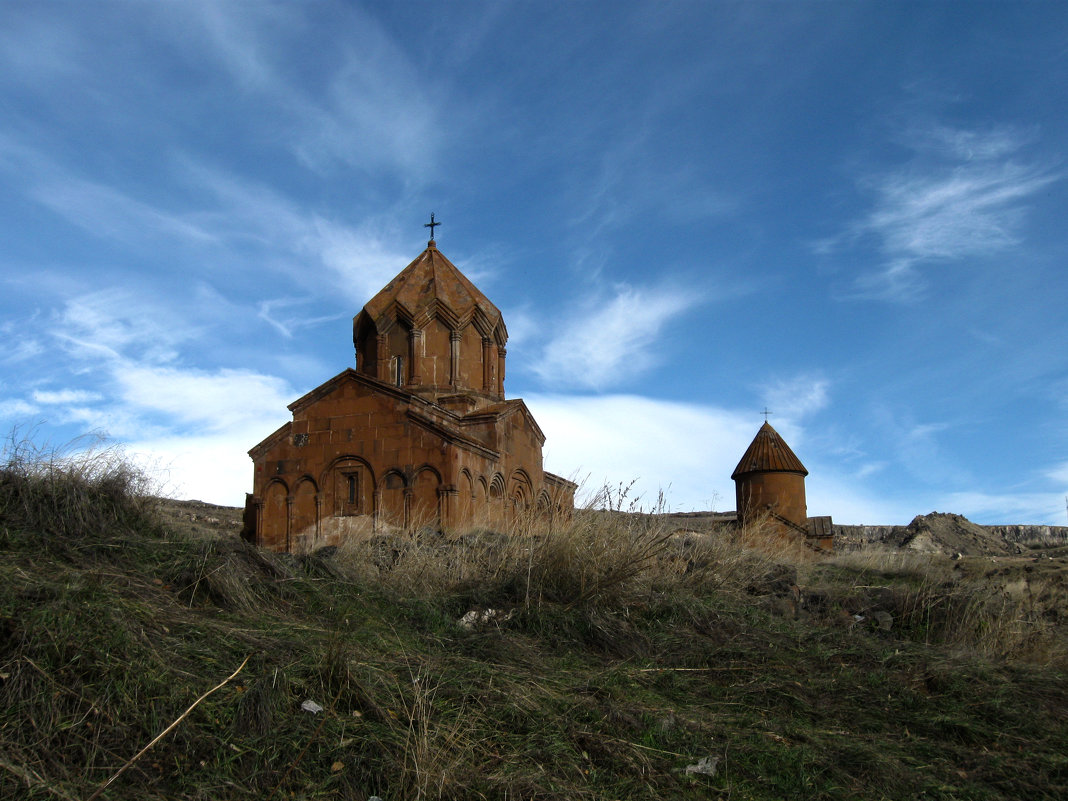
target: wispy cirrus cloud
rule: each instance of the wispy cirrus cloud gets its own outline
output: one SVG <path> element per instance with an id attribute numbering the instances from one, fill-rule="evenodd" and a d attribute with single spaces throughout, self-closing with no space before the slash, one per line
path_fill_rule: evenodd
<path id="1" fill-rule="evenodd" d="M 286 407 L 299 394 L 286 379 L 253 368 L 190 366 L 183 357 L 202 345 L 206 329 L 168 313 L 166 305 L 144 297 L 133 298 L 123 290 L 103 290 L 70 299 L 61 312 L 39 322 L 60 346 L 50 353 L 51 372 L 35 386 L 23 384 L 22 397 L 0 398 L 0 420 L 22 425 L 46 418 L 49 425 L 104 432 L 126 447 L 131 454 L 154 473 L 162 471 L 164 491 L 237 505 L 251 484 L 251 465 L 245 451 L 288 419 Z"/>
<path id="2" fill-rule="evenodd" d="M 911 162 L 899 168 L 862 177 L 859 187 L 873 198 L 871 210 L 840 235 L 818 244 L 817 250 L 825 253 L 848 249 L 871 239 L 883 256 L 883 267 L 858 277 L 855 289 L 858 296 L 900 300 L 915 296 L 923 289 L 922 269 L 933 264 L 1004 251 L 1021 244 L 1028 199 L 1064 175 L 1047 165 L 1017 158 L 1020 152 L 1031 140 L 1032 134 L 1003 127 L 986 131 L 959 129 L 940 125 L 913 129 L 907 138 L 914 155 Z"/>
<path id="3" fill-rule="evenodd" d="M 1019 222 L 1023 211 L 1020 202 L 1052 181 L 1054 177 L 1041 169 L 1010 163 L 982 163 L 955 167 L 941 175 L 899 174 L 888 176 L 877 182 L 875 189 L 879 197 L 876 207 L 863 226 L 881 237 L 885 251 L 910 260 L 949 259 L 1002 248 L 1017 243 Z"/>
<path id="4" fill-rule="evenodd" d="M 1050 469 L 1047 473 L 1047 477 L 1053 481 L 1068 487 L 1068 460 Z"/>
<path id="5" fill-rule="evenodd" d="M 138 358 L 157 363 L 171 362 L 176 356 L 178 346 L 195 338 L 198 333 L 198 325 L 174 313 L 166 304 L 156 303 L 127 289 L 109 288 L 87 293 L 68 299 L 51 330 L 51 335 L 60 341 L 64 348 L 81 358 L 120 359 L 133 352 Z"/>
<path id="6" fill-rule="evenodd" d="M 33 399 L 36 403 L 50 405 L 83 404 L 103 400 L 103 395 L 98 392 L 69 389 L 59 390 L 35 390 L 32 394 Z"/>
<path id="7" fill-rule="evenodd" d="M 196 41 L 225 71 L 240 90 L 268 101 L 289 123 L 279 132 L 295 156 L 308 166 L 321 171 L 341 163 L 365 170 L 394 169 L 414 182 L 434 166 L 447 126 L 442 124 L 441 106 L 434 100 L 429 87 L 404 48 L 375 17 L 352 5 L 330 9 L 347 35 L 328 42 L 308 40 L 308 19 L 300 6 L 200 3 L 193 5 L 193 18 L 206 35 Z M 315 53 L 309 59 L 318 62 L 327 78 L 312 92 L 304 76 L 276 57 L 294 47 Z M 188 25 L 189 10 L 183 5 L 178 25 Z M 452 107 L 452 119 L 465 118 Z"/>
<path id="8" fill-rule="evenodd" d="M 285 339 L 292 339 L 294 331 L 340 318 L 340 315 L 311 316 L 311 317 L 288 314 L 282 315 L 277 313 L 286 309 L 302 306 L 312 301 L 309 299 L 278 298 L 261 302 L 258 307 L 258 317 L 266 322 L 278 331 Z"/>
<path id="9" fill-rule="evenodd" d="M 555 333 L 544 349 L 533 369 L 538 376 L 548 383 L 598 389 L 609 387 L 630 379 L 656 364 L 656 336 L 665 324 L 702 301 L 700 293 L 667 287 L 642 288 L 623 284 L 615 286 L 608 298 L 599 293 L 575 307 L 563 323 L 554 327 Z"/>
<path id="10" fill-rule="evenodd" d="M 96 238 L 114 241 L 127 246 L 159 245 L 160 240 L 191 245 L 203 245 L 218 242 L 218 237 L 196 219 L 196 207 L 181 209 L 168 206 L 158 198 L 139 197 L 136 191 L 86 177 L 76 168 L 69 167 L 22 137 L 0 131 L 0 171 L 12 177 L 11 185 L 30 198 Z"/>
<path id="11" fill-rule="evenodd" d="M 52 178 L 44 178 L 31 187 L 30 194 L 36 200 L 94 236 L 134 244 L 152 243 L 159 237 L 184 241 L 194 244 L 206 244 L 216 241 L 216 237 L 192 220 L 190 214 L 166 209 L 152 203 L 140 200 L 114 187 L 65 174 Z"/>
<path id="12" fill-rule="evenodd" d="M 197 220 L 221 239 L 236 245 L 246 245 L 271 254 L 270 267 L 305 285 L 308 292 L 323 291 L 322 275 L 308 270 L 309 261 L 326 268 L 333 279 L 332 288 L 351 300 L 361 304 L 374 295 L 412 257 L 398 248 L 397 224 L 389 210 L 365 216 L 352 225 L 304 209 L 283 194 L 262 183 L 245 179 L 190 158 L 180 160 L 180 171 L 188 185 L 205 196 L 202 200 L 205 210 Z"/>
<path id="13" fill-rule="evenodd" d="M 12 321 L 8 321 L 0 325 L 0 334 L 8 341 L 3 354 L 0 354 L 0 365 L 12 365 L 27 362 L 39 356 L 44 352 L 45 348 L 40 339 L 34 334 L 29 334 L 23 326 L 18 326 Z"/>
<path id="14" fill-rule="evenodd" d="M 412 255 L 397 248 L 396 225 L 389 210 L 366 216 L 353 225 L 308 210 L 266 184 L 235 176 L 189 156 L 172 160 L 168 171 L 181 182 L 186 198 L 183 204 L 165 203 L 159 198 L 135 195 L 136 190 L 88 180 L 25 143 L 0 134 L 0 169 L 9 172 L 27 195 L 91 235 L 136 250 L 183 247 L 220 253 L 232 263 L 236 253 L 247 271 L 279 273 L 305 286 L 307 292 L 323 291 L 322 273 L 308 269 L 309 263 L 326 269 L 332 280 L 330 290 L 361 304 L 379 290 Z"/>
<path id="15" fill-rule="evenodd" d="M 795 421 L 824 409 L 829 403 L 829 391 L 830 382 L 822 376 L 803 374 L 788 378 L 777 379 L 765 387 L 762 394 L 770 412 L 786 420 Z"/>

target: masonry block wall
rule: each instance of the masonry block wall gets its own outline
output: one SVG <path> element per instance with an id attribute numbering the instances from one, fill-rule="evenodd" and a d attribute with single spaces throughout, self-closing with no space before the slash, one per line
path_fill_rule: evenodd
<path id="1" fill-rule="evenodd" d="M 816 550 L 831 550 L 833 546 L 832 522 L 829 517 L 808 517 L 805 482 L 808 471 L 775 429 L 765 421 L 734 471 L 732 478 L 736 484 L 737 520 L 743 526 L 760 520 L 781 537 L 799 539 Z"/>
<path id="2" fill-rule="evenodd" d="M 431 528 L 454 531 L 480 526 L 504 528 L 523 513 L 566 514 L 573 508 L 575 484 L 542 469 L 543 434 L 522 400 L 504 398 L 505 328 L 499 310 L 430 243 L 424 252 L 360 310 L 352 325 L 357 368 L 346 370 L 290 405 L 293 419 L 249 451 L 254 464 L 253 492 L 247 498 L 245 537 L 271 550 L 302 552 L 380 531 Z"/>

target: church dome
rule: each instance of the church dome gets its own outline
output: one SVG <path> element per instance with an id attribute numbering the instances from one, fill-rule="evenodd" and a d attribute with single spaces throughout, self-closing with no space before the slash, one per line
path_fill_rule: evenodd
<path id="1" fill-rule="evenodd" d="M 756 473 L 778 472 L 797 473 L 803 476 L 807 475 L 808 471 L 775 429 L 765 421 L 734 471 L 731 478 L 736 479 L 747 474 Z"/>
<path id="2" fill-rule="evenodd" d="M 357 371 L 433 399 L 464 395 L 467 406 L 503 400 L 507 331 L 500 311 L 462 272 L 439 251 L 432 239 L 425 250 L 366 303 L 353 322 L 353 340 L 356 352 Z"/>
<path id="3" fill-rule="evenodd" d="M 414 327 L 421 328 L 434 317 L 443 317 L 455 327 L 462 327 L 472 321 L 485 336 L 496 336 L 499 345 L 504 345 L 507 335 L 500 310 L 449 260 L 438 249 L 432 239 L 425 250 L 370 300 L 366 303 L 358 318 L 365 315 L 380 330 L 387 328 L 394 319 L 402 319 Z"/>

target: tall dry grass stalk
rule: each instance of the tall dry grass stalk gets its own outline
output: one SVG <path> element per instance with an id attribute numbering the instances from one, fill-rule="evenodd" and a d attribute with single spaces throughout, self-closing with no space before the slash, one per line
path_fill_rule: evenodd
<path id="1" fill-rule="evenodd" d="M 63 536 L 69 538 L 97 535 L 120 528 L 128 529 L 144 524 L 154 504 L 153 497 L 158 487 L 150 476 L 131 462 L 121 448 L 108 444 L 102 436 L 92 435 L 76 439 L 63 446 L 53 446 L 35 441 L 34 432 L 16 428 L 11 432 L 0 453 L 0 517 L 7 526 L 45 537 Z"/>
<path id="2" fill-rule="evenodd" d="M 857 550 L 847 551 L 835 554 L 828 560 L 830 564 L 856 571 L 861 574 L 884 574 L 902 576 L 949 578 L 953 562 L 942 555 L 879 545 L 871 545 Z"/>
<path id="3" fill-rule="evenodd" d="M 467 711 L 463 706 L 443 714 L 436 710 L 438 687 L 432 676 L 424 672 L 412 671 L 409 664 L 409 688 L 396 687 L 394 697 L 400 712 L 396 719 L 396 727 L 403 730 L 403 769 L 402 791 L 403 797 L 417 800 L 454 796 L 462 793 L 463 787 L 457 786 L 458 778 L 463 775 L 462 766 L 470 761 L 476 745 Z"/>

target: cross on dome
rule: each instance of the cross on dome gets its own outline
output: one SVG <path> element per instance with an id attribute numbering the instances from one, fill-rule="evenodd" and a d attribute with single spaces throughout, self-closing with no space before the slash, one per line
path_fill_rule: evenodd
<path id="1" fill-rule="evenodd" d="M 430 228 L 431 233 L 430 240 L 432 243 L 434 240 L 434 228 L 442 224 L 439 222 L 435 222 L 435 216 L 433 211 L 430 216 L 430 222 L 423 226 Z"/>

